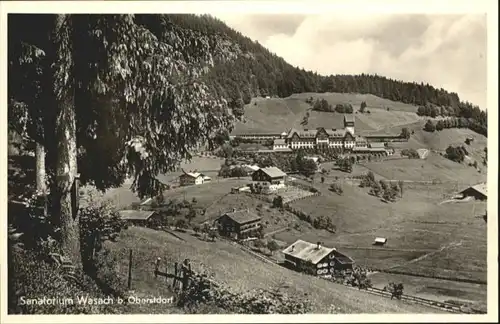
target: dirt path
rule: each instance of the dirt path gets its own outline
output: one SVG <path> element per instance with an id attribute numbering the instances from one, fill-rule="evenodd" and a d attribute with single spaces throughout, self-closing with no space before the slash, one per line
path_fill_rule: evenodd
<path id="1" fill-rule="evenodd" d="M 264 237 L 267 237 L 281 232 L 285 231 L 289 229 L 288 225 L 287 227 L 281 228 L 279 229 L 265 234 Z"/>
<path id="2" fill-rule="evenodd" d="M 388 270 L 403 266 L 410 264 L 415 263 L 424 259 L 428 257 L 436 254 L 448 249 L 460 246 L 461 246 L 463 242 L 462 240 L 459 242 L 451 242 L 442 246 L 442 247 L 437 250 L 428 253 L 404 263 L 392 266 L 385 269 L 386 270 Z"/>

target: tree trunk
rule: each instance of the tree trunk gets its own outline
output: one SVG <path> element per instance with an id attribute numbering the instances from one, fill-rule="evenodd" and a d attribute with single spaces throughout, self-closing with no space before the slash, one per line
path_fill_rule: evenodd
<path id="1" fill-rule="evenodd" d="M 80 242 L 79 223 L 76 207 L 75 209 L 74 204 L 72 192 L 77 171 L 76 119 L 74 100 L 74 86 L 71 81 L 63 82 L 63 80 L 53 80 L 56 82 L 63 83 L 64 90 L 58 97 L 55 104 L 55 127 L 56 157 L 55 166 L 56 184 L 55 186 L 56 192 L 53 193 L 53 212 L 56 225 L 60 227 L 60 235 L 59 237 L 63 254 L 71 260 L 74 266 L 81 268 L 82 263 L 80 249 Z M 55 32 L 59 33 L 59 37 L 68 38 L 58 41 L 61 43 L 67 42 L 65 46 L 71 46 L 70 35 L 64 25 L 66 19 L 65 15 L 57 15 Z M 71 55 L 71 49 L 63 48 L 62 46 L 57 49 L 62 52 L 57 54 L 62 62 L 65 55 Z M 73 71 L 66 71 L 70 76 Z M 72 68 L 71 64 L 68 68 Z"/>
<path id="2" fill-rule="evenodd" d="M 43 145 L 39 143 L 36 143 L 35 155 L 36 157 L 36 187 L 37 191 L 44 193 L 46 192 L 46 180 L 45 157 L 45 149 Z"/>
<path id="3" fill-rule="evenodd" d="M 67 99 L 59 103 L 56 127 L 57 153 L 56 169 L 57 195 L 55 201 L 56 207 L 54 211 L 61 230 L 61 246 L 66 256 L 72 259 L 73 263 L 81 263 L 80 248 L 79 220 L 78 219 L 77 210 L 74 210 L 72 195 L 77 169 L 76 135 L 75 128 L 75 114 L 74 107 L 71 101 Z"/>

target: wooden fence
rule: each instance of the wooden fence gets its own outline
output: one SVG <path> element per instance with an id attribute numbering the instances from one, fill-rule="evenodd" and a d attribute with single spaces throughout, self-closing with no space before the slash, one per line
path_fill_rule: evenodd
<path id="1" fill-rule="evenodd" d="M 320 196 L 322 194 L 319 192 L 315 192 L 317 193 L 311 193 L 308 195 L 304 195 L 300 197 L 299 197 L 284 201 L 283 203 L 285 204 L 289 204 L 305 199 L 309 198 L 314 197 Z"/>
<path id="2" fill-rule="evenodd" d="M 163 267 L 164 271 L 160 271 L 161 262 L 161 258 L 157 258 L 155 265 L 155 268 L 154 272 L 155 278 L 164 277 L 166 282 L 170 281 L 171 287 L 173 291 L 180 291 L 184 290 L 189 286 L 190 280 L 194 273 L 191 268 L 191 265 L 189 259 L 185 259 L 182 263 L 175 262 L 173 263 L 169 263 L 165 260 Z"/>

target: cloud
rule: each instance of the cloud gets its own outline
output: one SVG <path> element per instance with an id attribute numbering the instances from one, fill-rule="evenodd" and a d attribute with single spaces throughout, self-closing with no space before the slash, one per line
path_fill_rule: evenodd
<path id="1" fill-rule="evenodd" d="M 278 15 L 274 14 L 242 15 L 217 15 L 221 20 L 250 38 L 257 40 L 271 51 L 282 57 L 291 64 L 323 74 L 348 74 L 375 73 L 396 79 L 428 83 L 434 86 L 458 93 L 462 100 L 466 100 L 478 105 L 484 109 L 486 105 L 486 78 L 487 64 L 486 60 L 487 44 L 485 15 L 364 14 L 352 15 L 330 13 L 323 15 Z"/>

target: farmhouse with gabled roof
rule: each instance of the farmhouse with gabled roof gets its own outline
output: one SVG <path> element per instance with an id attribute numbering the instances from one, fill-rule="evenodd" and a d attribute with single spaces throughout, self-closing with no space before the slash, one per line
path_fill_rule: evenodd
<path id="1" fill-rule="evenodd" d="M 122 210 L 117 212 L 120 218 L 128 223 L 133 225 L 144 226 L 152 225 L 152 223 L 158 215 L 155 211 L 134 210 Z"/>
<path id="2" fill-rule="evenodd" d="M 310 272 L 318 276 L 331 276 L 335 271 L 348 270 L 352 270 L 354 262 L 351 258 L 341 253 L 334 248 L 323 247 L 319 242 L 315 244 L 308 242 L 299 239 L 294 243 L 282 251 L 285 256 L 285 263 L 289 266 L 301 271 Z"/>
<path id="3" fill-rule="evenodd" d="M 182 186 L 193 185 L 197 185 L 212 181 L 211 180 L 211 178 L 201 173 L 197 172 L 186 172 L 183 170 L 184 173 L 179 177 L 180 185 Z"/>
<path id="4" fill-rule="evenodd" d="M 463 198 L 469 197 L 473 197 L 478 200 L 487 200 L 487 184 L 485 183 L 480 183 L 469 187 L 465 189 L 460 192 Z"/>
<path id="5" fill-rule="evenodd" d="M 237 239 L 242 239 L 257 234 L 260 229 L 261 225 L 261 217 L 255 214 L 248 209 L 242 210 L 237 210 L 233 209 L 233 211 L 225 213 L 215 220 L 215 224 L 221 234 L 222 235 L 231 237 Z"/>

